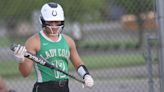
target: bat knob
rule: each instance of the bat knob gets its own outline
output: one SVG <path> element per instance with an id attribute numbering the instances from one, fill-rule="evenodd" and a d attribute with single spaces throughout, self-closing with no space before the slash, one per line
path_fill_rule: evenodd
<path id="1" fill-rule="evenodd" d="M 14 43 L 12 45 L 11 43 L 10 49 L 13 51 L 15 51 L 15 49 L 18 45 Z"/>

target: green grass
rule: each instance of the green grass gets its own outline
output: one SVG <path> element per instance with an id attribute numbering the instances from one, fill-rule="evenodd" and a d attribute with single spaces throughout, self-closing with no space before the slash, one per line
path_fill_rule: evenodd
<path id="1" fill-rule="evenodd" d="M 6 37 L 0 37 L 1 41 L 0 42 L 0 47 L 6 47 L 10 45 L 10 40 Z"/>
<path id="2" fill-rule="evenodd" d="M 138 42 L 136 41 L 132 41 L 128 40 L 124 41 L 126 40 L 120 41 L 122 40 L 116 41 L 111 41 L 113 40 L 109 41 L 83 41 L 79 42 L 79 48 L 83 48 L 93 50 L 101 49 L 104 50 L 110 49 L 117 50 L 121 48 L 128 49 L 135 49 L 139 48 Z"/>
<path id="3" fill-rule="evenodd" d="M 24 44 L 26 40 L 26 38 L 20 38 L 22 37 L 17 38 L 13 38 L 5 37 L 0 37 L 1 41 L 0 42 L 0 47 L 8 47 L 13 43 L 15 43 Z"/>
<path id="4" fill-rule="evenodd" d="M 127 55 L 114 55 L 98 56 L 99 55 L 95 56 L 85 56 L 81 57 L 84 62 L 88 68 L 92 69 L 96 69 L 109 68 L 124 67 L 128 66 L 137 65 L 143 64 L 145 63 L 144 60 L 143 56 L 139 54 L 134 55 L 136 54 L 129 55 L 129 54 Z"/>
<path id="5" fill-rule="evenodd" d="M 97 69 L 110 68 L 123 67 L 130 66 L 134 66 L 138 65 L 145 64 L 145 62 L 143 56 L 139 54 L 122 55 L 124 54 L 120 55 L 114 55 L 98 56 L 83 56 L 81 57 L 84 62 L 89 69 Z M 18 71 L 18 66 L 17 62 L 13 61 L 1 61 L 0 64 L 0 75 L 3 77 L 7 78 L 11 78 L 20 76 L 20 73 Z M 74 70 L 73 66 L 72 65 L 71 63 L 70 65 L 70 70 Z M 34 74 L 31 75 L 34 76 Z"/>
<path id="6" fill-rule="evenodd" d="M 19 74 L 18 71 L 17 62 L 13 61 L 1 61 L 0 64 L 0 75 L 5 77 L 9 77 L 16 76 Z"/>
<path id="7" fill-rule="evenodd" d="M 7 79 L 12 78 L 21 78 L 21 74 L 19 73 L 18 64 L 16 61 L 1 61 L 0 64 L 0 76 L 1 76 L 5 78 L 9 78 Z M 31 77 L 35 76 L 34 75 L 33 73 Z"/>

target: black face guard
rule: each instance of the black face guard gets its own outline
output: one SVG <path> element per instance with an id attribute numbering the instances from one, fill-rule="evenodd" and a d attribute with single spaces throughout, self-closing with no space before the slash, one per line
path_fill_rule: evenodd
<path id="1" fill-rule="evenodd" d="M 47 26 L 51 26 L 42 18 L 44 17 L 40 16 L 40 21 L 42 25 L 42 29 L 43 28 Z M 64 21 L 61 21 L 61 24 L 56 26 L 62 26 L 62 28 L 60 32 L 61 33 L 63 31 L 64 27 Z"/>

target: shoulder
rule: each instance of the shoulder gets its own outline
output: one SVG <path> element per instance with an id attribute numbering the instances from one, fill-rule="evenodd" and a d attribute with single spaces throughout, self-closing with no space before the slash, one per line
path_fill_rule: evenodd
<path id="1" fill-rule="evenodd" d="M 25 45 L 28 51 L 29 49 L 29 51 L 33 50 L 37 51 L 38 50 L 40 45 L 40 41 L 39 34 L 37 33 L 33 35 L 26 40 Z"/>
<path id="2" fill-rule="evenodd" d="M 41 38 L 39 38 L 39 34 L 37 33 L 28 38 L 26 42 L 31 42 L 29 43 L 37 41 Z"/>
<path id="3" fill-rule="evenodd" d="M 63 34 L 63 35 L 70 47 L 74 47 L 75 45 L 75 43 L 73 39 L 69 36 L 65 34 Z"/>
<path id="4" fill-rule="evenodd" d="M 69 36 L 65 34 L 63 34 L 64 38 L 68 41 L 71 42 L 69 41 L 73 41 L 73 39 Z"/>

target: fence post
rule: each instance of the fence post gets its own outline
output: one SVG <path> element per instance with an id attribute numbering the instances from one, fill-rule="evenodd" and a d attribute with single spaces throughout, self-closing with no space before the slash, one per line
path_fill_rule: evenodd
<path id="1" fill-rule="evenodd" d="M 163 57 L 164 53 L 164 0 L 156 0 L 156 7 L 158 15 L 157 18 L 158 23 L 159 27 L 159 31 L 158 32 L 160 44 L 158 45 L 160 45 L 159 50 L 159 63 L 160 77 L 160 92 L 164 92 L 164 55 Z"/>
<path id="2" fill-rule="evenodd" d="M 154 87 L 153 74 L 153 70 L 152 59 L 152 55 L 151 51 L 152 47 L 151 49 L 152 45 L 151 41 L 156 39 L 157 38 L 153 38 L 151 35 L 147 35 L 146 38 L 146 53 L 144 53 L 145 60 L 147 65 L 148 75 L 148 82 L 149 90 L 148 88 L 149 91 L 147 92 L 154 92 Z"/>

